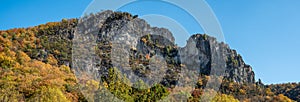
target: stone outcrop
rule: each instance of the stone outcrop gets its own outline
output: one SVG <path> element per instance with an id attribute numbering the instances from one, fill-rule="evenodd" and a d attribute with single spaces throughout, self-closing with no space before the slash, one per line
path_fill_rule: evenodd
<path id="1" fill-rule="evenodd" d="M 163 82 L 169 84 L 171 83 L 176 84 L 174 73 L 180 71 L 179 65 L 186 64 L 188 68 L 194 69 L 196 68 L 200 69 L 200 74 L 209 75 L 211 74 L 212 67 L 217 67 L 213 69 L 219 74 L 223 74 L 229 80 L 239 83 L 255 83 L 254 73 L 250 65 L 245 64 L 241 56 L 236 51 L 229 48 L 229 46 L 223 43 L 219 42 L 214 38 L 204 34 L 195 34 L 190 37 L 186 46 L 182 48 L 178 47 L 174 44 L 174 38 L 171 33 L 171 32 L 164 28 L 151 27 L 146 21 L 135 17 L 128 13 L 107 11 L 88 16 L 81 19 L 77 27 L 77 34 L 81 34 L 85 40 L 83 41 L 95 41 L 99 49 L 100 53 L 99 54 L 101 62 L 95 65 L 98 68 L 92 67 L 99 71 L 101 75 L 107 75 L 107 69 L 114 67 L 122 67 L 121 70 L 125 71 L 130 69 L 129 66 L 139 66 L 139 69 L 132 73 L 127 71 L 128 77 L 132 77 L 135 75 L 144 76 L 140 73 L 145 72 L 145 69 L 149 68 L 149 64 L 145 64 L 147 61 L 147 57 L 152 57 L 158 54 L 166 58 L 168 66 L 173 66 L 173 68 L 169 68 L 166 76 L 173 76 L 173 80 L 165 79 L 169 82 Z M 141 60 L 136 62 L 136 64 L 131 58 L 138 58 Z M 115 61 L 117 60 L 115 58 L 122 56 L 123 59 Z M 141 38 L 149 36 L 146 41 Z M 224 72 L 220 69 L 224 67 L 225 68 Z M 90 66 L 80 66 L 83 67 L 88 67 L 93 68 Z M 90 49 L 85 52 L 90 52 Z M 131 63 L 127 65 L 128 61 Z M 85 36 L 89 34 L 91 36 Z M 89 61 L 85 62 L 89 64 Z"/>

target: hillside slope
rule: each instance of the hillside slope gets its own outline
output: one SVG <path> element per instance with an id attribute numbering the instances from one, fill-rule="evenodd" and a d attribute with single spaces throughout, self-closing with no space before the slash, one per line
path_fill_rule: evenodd
<path id="1" fill-rule="evenodd" d="M 76 79 L 74 69 L 79 66 L 73 66 L 72 57 L 72 51 L 75 27 L 80 26 L 77 19 L 64 19 L 60 22 L 52 22 L 33 27 L 12 29 L 0 32 L 0 100 L 5 101 L 34 101 L 38 100 L 43 101 L 99 101 L 104 94 L 95 90 L 100 90 L 107 89 L 117 97 L 126 101 L 143 101 L 158 100 L 177 90 L 172 90 L 178 82 L 179 71 L 183 68 L 190 68 L 188 64 L 184 65 L 186 60 L 180 60 L 179 57 L 183 59 L 190 54 L 183 54 L 187 51 L 195 49 L 189 41 L 186 47 L 182 48 L 175 45 L 173 36 L 167 29 L 152 27 L 145 21 L 134 16 L 128 13 L 108 11 L 90 15 L 85 18 L 87 20 L 94 20 L 103 25 L 99 27 L 96 38 L 97 42 L 97 51 L 96 55 L 102 60 L 97 66 L 101 75 L 101 82 L 87 78 Z M 207 81 L 213 77 L 217 77 L 222 84 L 214 101 L 276 101 L 291 101 L 287 96 L 295 100 L 300 100 L 292 94 L 287 94 L 287 91 L 277 91 L 272 88 L 268 88 L 260 82 L 255 81 L 255 75 L 250 65 L 245 64 L 241 56 L 234 50 L 230 49 L 228 45 L 219 42 L 214 38 L 204 34 L 195 34 L 190 37 L 196 45 L 196 50 L 200 52 L 194 58 L 201 62 L 198 67 L 201 71 L 199 80 L 197 80 L 195 90 L 184 94 L 189 97 L 188 101 L 197 101 L 203 93 Z M 140 34 L 141 39 L 125 37 L 127 39 L 135 39 L 138 43 L 128 51 L 130 64 L 134 73 L 127 73 L 127 76 L 133 75 L 137 75 L 141 77 L 151 76 L 147 69 L 150 62 L 150 58 L 157 54 L 166 57 L 167 72 L 163 80 L 148 90 L 138 89 L 124 84 L 122 80 L 129 80 L 120 77 L 126 68 L 115 68 L 123 66 L 112 66 L 111 56 L 112 42 L 109 42 L 117 36 L 122 36 L 119 32 L 128 32 L 123 34 Z M 225 78 L 210 75 L 211 66 L 215 64 L 212 59 L 216 48 L 223 49 L 224 59 L 226 68 L 225 73 Z M 86 90 L 94 90 L 95 94 L 84 95 L 79 90 L 83 88 Z M 176 100 L 176 97 L 171 97 L 170 100 Z M 84 71 L 90 67 L 82 67 Z M 187 87 L 179 87 L 184 90 Z M 108 18 L 103 21 L 103 17 Z M 83 82 L 85 84 L 77 84 Z"/>

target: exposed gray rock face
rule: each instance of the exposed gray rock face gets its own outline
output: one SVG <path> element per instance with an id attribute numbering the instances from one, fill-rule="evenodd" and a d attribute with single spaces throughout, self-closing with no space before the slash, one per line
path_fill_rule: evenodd
<path id="1" fill-rule="evenodd" d="M 242 58 L 236 51 L 229 48 L 226 44 L 217 42 L 215 38 L 204 35 L 198 34 L 191 36 L 186 46 L 183 48 L 176 47 L 174 43 L 174 38 L 171 33 L 171 32 L 163 28 L 152 27 L 144 20 L 134 17 L 130 13 L 125 13 L 109 11 L 105 11 L 100 13 L 88 16 L 79 21 L 77 33 L 82 35 L 76 35 L 75 39 L 83 39 L 83 42 L 76 42 L 87 44 L 87 43 L 97 41 L 87 46 L 74 46 L 81 50 L 88 47 L 85 51 L 78 51 L 81 52 L 88 52 L 92 51 L 91 47 L 97 46 L 99 50 L 96 56 L 100 57 L 100 62 L 95 64 L 93 68 L 93 64 L 86 64 L 94 61 L 72 62 L 77 64 L 77 67 L 83 67 L 88 69 L 80 69 L 83 70 L 91 70 L 96 69 L 102 75 L 107 75 L 107 69 L 114 67 L 123 67 L 124 72 L 134 65 L 139 66 L 140 69 L 136 69 L 136 71 L 127 73 L 129 78 L 132 78 L 134 73 L 135 74 L 142 77 L 147 68 L 149 69 L 149 65 L 145 59 L 147 54 L 151 57 L 158 54 L 167 58 L 166 61 L 169 68 L 164 78 L 161 83 L 170 85 L 176 84 L 176 73 L 180 71 L 180 64 L 182 63 L 187 64 L 187 68 L 193 69 L 197 68 L 200 69 L 201 74 L 210 75 L 212 67 L 225 67 L 226 69 L 224 73 L 222 73 L 222 70 L 214 69 L 221 74 L 225 73 L 225 78 L 240 83 L 255 83 L 254 74 L 250 65 L 245 64 Z M 93 56 L 88 54 L 84 56 L 75 53 L 75 57 L 83 59 Z M 148 36 L 149 33 L 151 35 L 149 39 L 152 43 L 143 42 L 142 37 Z M 139 64 L 130 58 L 140 59 Z M 225 57 L 215 57 L 216 53 Z M 188 64 L 199 63 L 195 67 Z M 221 52 L 217 52 L 216 49 L 221 49 Z M 195 59 L 193 63 L 190 59 Z"/>
<path id="2" fill-rule="evenodd" d="M 220 62 L 214 62 L 212 63 L 212 56 L 216 54 L 212 49 L 216 49 L 217 46 L 218 48 L 217 49 L 222 49 L 221 52 L 225 58 L 226 63 L 225 78 L 226 78 L 235 82 L 240 83 L 255 83 L 255 76 L 250 65 L 245 64 L 245 63 L 240 55 L 234 50 L 230 49 L 228 45 L 223 43 L 218 43 L 216 39 L 212 37 L 206 35 L 196 34 L 191 37 L 196 43 L 196 48 L 198 49 L 199 53 L 198 55 L 200 60 L 200 65 L 201 73 L 206 75 L 210 75 L 211 71 L 211 66 L 214 65 L 213 63 L 219 64 L 223 64 Z M 194 50 L 194 48 L 192 47 L 185 47 L 190 49 L 187 50 Z M 223 61 L 221 60 L 216 60 L 219 61 Z"/>
<path id="3" fill-rule="evenodd" d="M 132 61 L 131 57 L 135 57 L 140 56 L 145 57 L 146 54 L 150 54 L 151 51 L 159 50 L 161 49 L 157 48 L 151 49 L 142 45 L 137 45 L 141 42 L 141 38 L 149 34 L 152 35 L 158 35 L 156 36 L 151 36 L 154 43 L 161 43 L 161 45 L 168 43 L 173 45 L 174 41 L 174 38 L 169 30 L 164 28 L 150 27 L 150 25 L 146 23 L 146 21 L 132 16 L 131 14 L 127 13 L 108 11 L 103 12 L 85 17 L 80 20 L 78 25 L 73 44 L 74 51 L 73 56 L 73 63 L 77 69 L 76 68 L 76 72 L 81 72 L 83 71 L 88 73 L 94 77 L 104 77 L 108 76 L 108 70 L 113 67 L 117 68 L 122 72 L 127 74 L 126 76 L 134 82 L 138 80 L 137 76 L 141 77 L 147 75 L 142 75 L 138 73 L 143 71 L 135 71 L 135 72 L 130 69 L 133 67 L 138 67 L 142 69 L 149 68 L 149 64 L 141 63 L 132 65 Z M 141 53 L 137 54 L 129 52 L 138 48 Z M 96 45 L 99 49 L 97 53 L 94 54 L 89 52 L 95 52 L 94 48 Z M 146 76 L 157 77 L 154 75 L 148 75 Z M 144 59 L 140 59 L 139 62 L 143 62 Z M 156 40 L 160 38 L 169 38 L 165 39 Z M 82 73 L 77 73 L 78 76 Z M 98 58 L 94 56 L 100 56 Z M 157 81 L 155 80 L 149 80 L 152 81 Z M 172 78 L 171 76 L 168 80 Z M 160 74 L 163 75 L 164 73 Z"/>
<path id="4" fill-rule="evenodd" d="M 122 12 L 114 12 L 109 10 L 99 13 L 90 15 L 83 18 L 79 21 L 78 28 L 77 26 L 79 32 L 77 33 L 86 34 L 93 34 L 97 33 L 99 38 L 98 40 L 108 40 L 113 41 L 116 36 L 125 35 L 129 35 L 137 38 L 143 36 L 147 34 L 151 34 L 163 36 L 166 38 L 169 38 L 170 41 L 174 42 L 174 38 L 169 30 L 168 30 L 164 28 L 151 27 L 145 20 L 133 17 L 131 14 Z"/>
<path id="5" fill-rule="evenodd" d="M 233 80 L 234 82 L 241 83 L 255 83 L 255 75 L 253 71 L 252 72 L 252 67 L 249 65 L 245 64 L 241 56 L 234 50 L 228 48 L 227 51 L 227 70 L 226 74 L 227 78 Z"/>

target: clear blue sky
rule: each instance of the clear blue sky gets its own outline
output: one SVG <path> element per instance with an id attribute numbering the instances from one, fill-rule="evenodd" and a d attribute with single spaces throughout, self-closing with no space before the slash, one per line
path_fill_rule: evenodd
<path id="1" fill-rule="evenodd" d="M 206 0 L 214 11 L 222 27 L 226 41 L 232 48 L 237 50 L 243 57 L 246 62 L 252 66 L 256 74 L 256 78 L 261 78 L 263 82 L 270 84 L 271 83 L 296 82 L 300 82 L 300 59 L 299 61 L 300 53 L 300 40 L 298 40 L 300 37 L 300 0 L 218 0 Z M 77 18 L 81 16 L 85 9 L 92 0 L 11 0 L 0 0 L 0 30 L 4 30 L 17 27 L 27 27 L 47 23 L 45 22 L 59 21 L 63 18 Z"/>

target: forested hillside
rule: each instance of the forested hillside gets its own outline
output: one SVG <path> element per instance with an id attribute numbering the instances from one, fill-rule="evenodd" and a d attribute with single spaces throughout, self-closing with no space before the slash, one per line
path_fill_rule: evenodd
<path id="1" fill-rule="evenodd" d="M 181 49 L 175 45 L 172 41 L 168 42 L 164 41 L 158 36 L 147 34 L 140 39 L 137 49 L 142 49 L 141 52 L 136 51 L 136 48 L 132 48 L 130 54 L 132 70 L 138 75 L 144 75 L 148 73 L 145 69 L 149 63 L 149 59 L 158 51 L 167 58 L 167 65 L 170 70 L 164 80 L 153 87 L 149 89 L 139 89 L 128 86 L 122 82 L 129 79 L 124 78 L 118 69 L 112 67 L 110 59 L 103 60 L 100 66 L 107 68 L 107 76 L 103 77 L 101 82 L 87 79 L 78 79 L 75 77 L 72 65 L 72 40 L 74 37 L 75 28 L 78 23 L 78 19 L 64 19 L 60 22 L 51 22 L 33 27 L 25 28 L 18 28 L 2 31 L 0 31 L 0 102 L 37 101 L 55 102 L 100 101 L 101 97 L 105 97 L 105 93 L 98 92 L 90 96 L 94 99 L 88 99 L 82 94 L 80 89 L 83 88 L 86 90 L 101 90 L 108 89 L 112 94 L 125 101 L 150 101 L 159 100 L 166 97 L 177 90 L 172 90 L 178 79 L 175 77 L 179 74 L 176 72 L 182 68 L 187 68 L 180 61 L 176 60 L 177 54 Z M 206 70 L 201 73 L 200 78 L 197 82 L 196 89 L 188 93 L 180 93 L 189 97 L 188 101 L 198 101 L 203 93 L 203 89 L 210 78 L 215 76 L 209 76 L 211 51 L 207 50 L 215 44 L 219 46 L 223 46 L 227 53 L 226 58 L 226 75 L 224 79 L 220 77 L 219 80 L 222 84 L 217 95 L 212 101 L 217 102 L 223 101 L 228 102 L 242 101 L 247 102 L 257 101 L 282 102 L 292 102 L 291 99 L 299 101 L 299 89 L 300 85 L 295 83 L 274 85 L 265 85 L 260 81 L 256 82 L 254 79 L 254 73 L 250 65 L 245 64 L 240 55 L 234 50 L 230 49 L 228 45 L 222 43 L 217 43 L 214 38 L 204 34 L 196 34 L 190 37 L 196 39 L 198 49 L 203 52 L 208 52 L 203 55 L 207 57 L 207 63 L 204 63 L 201 70 Z M 109 13 L 113 14 L 109 22 L 105 22 L 106 27 L 102 27 L 99 33 L 101 36 L 101 31 L 111 30 L 121 22 L 135 22 L 134 19 L 141 20 L 137 17 L 127 13 L 107 11 Z M 102 60 L 110 57 L 111 44 L 99 41 L 97 46 L 98 50 L 97 54 Z M 94 14 L 89 16 L 96 18 L 101 15 L 105 15 L 105 13 Z M 176 101 L 176 97 L 167 97 L 172 101 Z M 144 82 L 134 83 L 142 87 Z M 84 85 L 77 83 L 84 81 Z M 179 87 L 183 90 L 188 87 Z M 168 31 L 157 31 L 163 33 Z M 148 49 L 155 49 L 152 52 Z"/>

